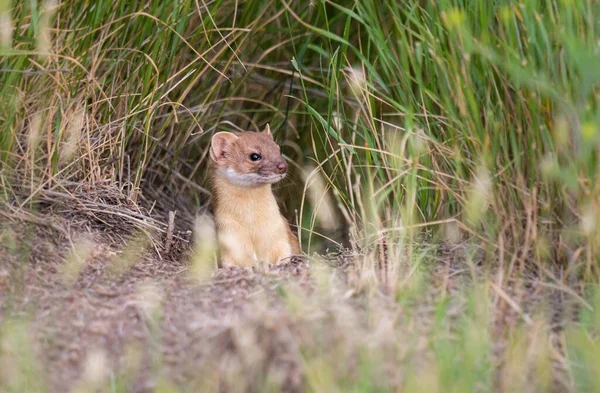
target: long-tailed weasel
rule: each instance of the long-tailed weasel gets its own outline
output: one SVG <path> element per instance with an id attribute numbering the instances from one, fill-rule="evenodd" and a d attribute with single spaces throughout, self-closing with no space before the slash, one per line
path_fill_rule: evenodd
<path id="1" fill-rule="evenodd" d="M 297 238 L 292 232 L 286 219 L 282 216 L 270 186 L 283 179 L 287 172 L 288 166 L 272 136 L 269 126 L 262 132 L 243 132 L 239 133 L 219 132 L 213 136 L 210 149 L 211 164 L 210 169 L 212 184 L 214 213 L 219 249 L 219 266 L 252 266 L 260 262 L 279 264 L 288 258 L 301 252 Z"/>

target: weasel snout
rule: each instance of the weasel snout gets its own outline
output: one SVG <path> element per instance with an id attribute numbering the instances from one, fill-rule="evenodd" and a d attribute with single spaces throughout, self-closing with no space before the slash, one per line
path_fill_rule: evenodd
<path id="1" fill-rule="evenodd" d="M 288 164 L 284 161 L 283 161 L 277 165 L 277 168 L 280 174 L 284 174 L 286 173 L 288 168 Z"/>

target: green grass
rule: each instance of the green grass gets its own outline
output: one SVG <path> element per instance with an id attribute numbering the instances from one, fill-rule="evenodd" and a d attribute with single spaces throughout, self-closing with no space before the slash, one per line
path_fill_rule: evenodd
<path id="1" fill-rule="evenodd" d="M 485 272 L 502 272 L 496 282 L 500 289 L 529 274 L 550 285 L 590 292 L 600 276 L 600 91 L 600 5 L 590 0 L 396 1 L 392 0 L 312 1 L 247 0 L 118 2 L 65 0 L 59 3 L 0 1 L 0 202 L 14 207 L 38 209 L 50 191 L 63 192 L 74 183 L 92 189 L 111 184 L 133 203 L 198 207 L 207 204 L 206 149 L 212 133 L 219 130 L 259 129 L 268 121 L 291 164 L 291 179 L 277 189 L 286 216 L 296 222 L 306 253 L 343 243 L 365 257 L 356 291 L 368 291 L 382 283 L 372 271 L 383 263 L 392 265 L 389 286 L 399 297 L 416 278 L 404 271 L 406 261 L 421 260 L 419 244 L 468 242 L 482 252 Z M 444 298 L 436 305 L 439 318 L 431 348 L 434 357 L 413 375 L 430 372 L 438 376 L 437 390 L 453 385 L 455 391 L 490 391 L 492 384 L 493 327 L 469 307 L 453 340 L 446 339 Z M 567 328 L 564 363 L 577 391 L 598 391 L 600 384 L 587 372 L 598 358 L 596 311 L 577 317 L 588 322 Z M 515 365 L 530 362 L 540 392 L 552 389 L 548 380 L 549 346 L 518 330 L 509 340 L 505 372 L 520 374 L 505 391 L 538 390 L 520 384 L 529 377 Z M 314 392 L 326 381 L 338 381 L 340 391 L 348 391 L 325 353 L 316 355 L 315 364 L 330 365 L 315 371 Z M 370 368 L 373 353 L 364 352 L 365 379 L 354 381 L 366 392 L 379 390 Z M 549 338 L 547 321 L 535 325 Z M 418 390 L 419 383 L 409 376 L 406 383 Z M 455 377 L 452 370 L 459 367 L 465 372 Z M 477 295 L 460 294 L 474 301 Z"/>
<path id="2" fill-rule="evenodd" d="M 28 178 L 29 191 L 53 186 L 58 179 L 118 182 L 134 202 L 140 190 L 158 189 L 170 196 L 176 194 L 202 205 L 208 198 L 192 184 L 205 184 L 206 145 L 212 132 L 219 129 L 257 129 L 269 121 L 289 157 L 300 169 L 314 161 L 326 179 L 324 190 L 331 192 L 348 225 L 363 229 L 372 224 L 377 230 L 400 226 L 397 213 L 404 212 L 403 227 L 456 218 L 467 232 L 476 232 L 491 250 L 502 241 L 508 259 L 516 252 L 528 261 L 566 263 L 563 246 L 589 248 L 586 272 L 597 274 L 598 152 L 597 68 L 598 6 L 591 2 L 548 1 L 440 2 L 321 2 L 306 3 L 218 1 L 197 9 L 196 2 L 98 3 L 64 2 L 54 8 L 31 2 L 7 5 L 13 33 L 9 46 L 3 48 L 1 83 L 2 161 L 3 177 Z M 301 226 L 315 230 L 314 208 L 300 201 L 298 180 L 281 191 L 289 217 L 302 205 Z M 363 198 L 373 202 L 373 207 L 360 208 Z M 70 142 L 71 154 L 60 154 Z M 9 196 L 27 199 L 14 190 Z M 81 142 L 88 136 L 94 143 Z"/>

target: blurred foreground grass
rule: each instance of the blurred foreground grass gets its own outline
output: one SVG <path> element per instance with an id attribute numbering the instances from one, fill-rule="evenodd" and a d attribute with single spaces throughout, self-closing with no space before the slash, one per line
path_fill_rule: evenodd
<path id="1" fill-rule="evenodd" d="M 298 224 L 305 252 L 344 245 L 356 255 L 348 287 L 340 293 L 330 288 L 315 295 L 314 306 L 295 320 L 301 327 L 304 315 L 323 310 L 311 335 L 291 334 L 298 345 L 306 389 L 314 391 L 562 391 L 600 391 L 594 366 L 599 360 L 596 282 L 600 271 L 600 157 L 599 153 L 600 5 L 592 1 L 556 0 L 437 1 L 213 1 L 0 1 L 0 214 L 56 228 L 46 217 L 47 209 L 126 217 L 130 226 L 165 232 L 158 219 L 151 220 L 144 215 L 178 209 L 178 219 L 191 223 L 196 209 L 207 204 L 206 147 L 214 130 L 260 129 L 268 121 L 292 166 L 290 180 L 278 188 L 287 216 Z M 20 391 L 39 370 L 25 344 L 22 321 L 5 308 L 2 326 L 2 357 L 18 377 L 0 379 L 8 391 Z M 462 257 L 465 270 L 475 283 L 433 294 L 422 271 L 440 263 L 436 257 L 440 243 L 475 251 Z M 556 301 L 550 298 L 539 314 L 523 311 L 538 287 L 553 288 L 560 298 L 579 299 L 577 308 L 556 327 Z M 368 303 L 358 317 L 363 328 L 334 324 L 357 310 L 339 304 L 348 292 Z M 432 308 L 425 319 L 432 327 L 420 342 L 420 326 L 411 315 L 414 303 L 427 299 Z M 369 304 L 382 290 L 393 300 L 392 312 L 378 302 L 371 310 Z M 497 319 L 505 306 L 520 316 L 517 325 Z M 26 247 L 6 269 L 30 259 Z M 84 244 L 66 257 L 67 263 L 80 257 Z M 403 377 L 394 381 L 388 366 Z M 76 273 L 63 280 L 68 284 L 78 279 Z"/>
<path id="2" fill-rule="evenodd" d="M 108 270 L 127 256 L 127 247 L 113 259 L 106 259 L 106 246 L 85 240 L 77 244 L 68 258 L 81 258 L 93 268 L 80 273 L 77 281 L 60 280 L 72 277 L 67 271 L 56 269 L 65 250 L 59 246 L 46 258 L 38 248 L 52 240 L 39 236 L 32 251 L 33 264 L 19 252 L 27 242 L 13 239 L 12 252 L 0 245 L 0 254 L 12 263 L 0 269 L 0 290 L 0 298 L 4 306 L 0 312 L 0 388 L 6 393 L 71 391 L 76 392 L 280 392 L 599 392 L 600 386 L 596 371 L 599 358 L 600 297 L 596 289 L 580 298 L 568 288 L 552 287 L 540 280 L 522 278 L 501 286 L 503 272 L 488 273 L 480 266 L 475 266 L 471 249 L 461 246 L 441 254 L 431 247 L 421 247 L 412 261 L 403 259 L 403 270 L 395 276 L 401 283 L 394 294 L 382 292 L 380 287 L 364 281 L 378 272 L 360 265 L 370 263 L 366 255 L 333 267 L 323 261 L 313 260 L 310 267 L 278 269 L 270 274 L 240 270 L 221 271 L 213 280 L 198 281 L 181 272 L 182 264 L 170 261 L 170 269 L 157 259 L 144 259 L 132 272 L 116 277 Z M 11 242 L 9 230 L 3 232 L 5 242 Z"/>

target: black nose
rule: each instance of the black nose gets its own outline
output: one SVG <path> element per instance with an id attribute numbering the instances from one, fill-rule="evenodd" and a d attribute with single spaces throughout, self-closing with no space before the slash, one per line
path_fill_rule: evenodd
<path id="1" fill-rule="evenodd" d="M 286 173 L 288 168 L 288 166 L 286 162 L 284 161 L 277 165 L 277 168 L 280 174 Z"/>

